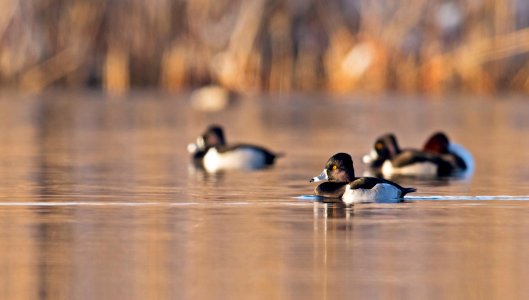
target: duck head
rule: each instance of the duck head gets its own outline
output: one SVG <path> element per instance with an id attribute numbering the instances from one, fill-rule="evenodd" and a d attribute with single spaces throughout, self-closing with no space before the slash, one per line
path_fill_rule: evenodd
<path id="1" fill-rule="evenodd" d="M 210 125 L 203 134 L 198 137 L 195 143 L 190 143 L 187 148 L 190 153 L 196 153 L 205 151 L 212 147 L 226 146 L 226 141 L 222 127 L 218 125 Z"/>
<path id="2" fill-rule="evenodd" d="M 424 151 L 439 154 L 445 154 L 449 153 L 449 150 L 450 142 L 447 136 L 442 132 L 436 132 L 428 139 L 423 148 Z"/>
<path id="3" fill-rule="evenodd" d="M 355 178 L 353 163 L 352 159 L 350 155 L 346 153 L 337 153 L 328 159 L 324 169 L 321 174 L 311 179 L 310 182 L 315 182 L 325 180 L 339 182 L 350 182 Z"/>
<path id="4" fill-rule="evenodd" d="M 390 133 L 378 137 L 375 142 L 374 146 L 370 153 L 371 154 L 364 155 L 363 160 L 364 163 L 369 164 L 372 168 L 381 167 L 383 163 L 387 160 L 391 159 L 401 152 L 401 151 L 396 138 L 394 134 Z"/>

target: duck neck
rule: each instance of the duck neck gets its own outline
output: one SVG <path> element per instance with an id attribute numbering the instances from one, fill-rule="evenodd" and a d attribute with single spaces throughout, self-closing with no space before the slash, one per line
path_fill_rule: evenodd
<path id="1" fill-rule="evenodd" d="M 340 170 L 340 172 L 334 177 L 338 180 L 335 181 L 346 182 L 350 182 L 355 178 L 354 169 L 352 170 Z"/>
<path id="2" fill-rule="evenodd" d="M 347 177 L 348 181 L 347 179 L 348 182 L 352 181 L 355 177 L 354 169 L 352 169 L 347 171 L 346 170 L 346 174 L 348 178 Z"/>

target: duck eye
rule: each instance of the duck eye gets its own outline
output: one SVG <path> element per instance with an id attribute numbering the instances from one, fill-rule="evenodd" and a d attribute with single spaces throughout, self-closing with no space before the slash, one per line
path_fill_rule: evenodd
<path id="1" fill-rule="evenodd" d="M 336 164 L 335 166 L 334 164 L 332 167 L 332 170 L 336 170 L 337 168 Z"/>
<path id="2" fill-rule="evenodd" d="M 382 150 L 383 148 L 383 144 L 379 142 L 377 144 L 376 142 L 375 148 L 378 150 Z"/>

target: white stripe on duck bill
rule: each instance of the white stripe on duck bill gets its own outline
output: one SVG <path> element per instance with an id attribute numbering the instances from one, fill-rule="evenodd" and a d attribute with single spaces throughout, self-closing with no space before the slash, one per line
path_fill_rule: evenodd
<path id="1" fill-rule="evenodd" d="M 215 172 L 223 170 L 252 170 L 262 168 L 266 165 L 266 159 L 264 153 L 256 149 L 244 147 L 238 148 L 221 153 L 214 147 L 208 150 L 203 159 L 204 168 L 209 172 Z"/>
<path id="2" fill-rule="evenodd" d="M 386 183 L 379 183 L 370 189 L 352 189 L 350 185 L 348 184 L 344 193 L 342 197 L 342 201 L 346 204 L 361 203 L 384 202 L 400 202 L 401 200 L 402 191 L 394 185 Z"/>

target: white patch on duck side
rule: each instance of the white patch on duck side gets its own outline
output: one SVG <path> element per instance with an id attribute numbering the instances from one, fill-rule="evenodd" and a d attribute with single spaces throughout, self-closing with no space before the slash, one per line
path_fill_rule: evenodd
<path id="1" fill-rule="evenodd" d="M 220 154 L 216 148 L 210 148 L 203 158 L 203 164 L 205 169 L 209 172 L 216 172 L 220 170 L 249 170 L 261 168 L 265 166 L 265 155 L 261 152 L 251 148 L 240 148 L 221 153 Z"/>
<path id="2" fill-rule="evenodd" d="M 407 166 L 395 168 L 390 160 L 387 160 L 383 163 L 381 171 L 384 176 L 397 175 L 437 175 L 438 166 L 436 164 L 429 162 L 425 162 L 415 163 Z"/>
<path id="3" fill-rule="evenodd" d="M 465 163 L 467 167 L 467 169 L 466 170 L 462 170 L 463 175 L 469 175 L 473 173 L 475 166 L 473 157 L 469 151 L 462 146 L 458 144 L 452 143 L 450 143 L 448 150 L 452 153 L 462 158 L 462 159 Z"/>
<path id="4" fill-rule="evenodd" d="M 401 192 L 398 188 L 393 185 L 386 183 L 377 183 L 373 188 L 369 189 L 352 189 L 350 185 L 348 184 L 344 193 L 342 197 L 342 201 L 346 204 L 360 203 L 383 202 L 396 202 L 400 200 L 401 196 Z"/>

